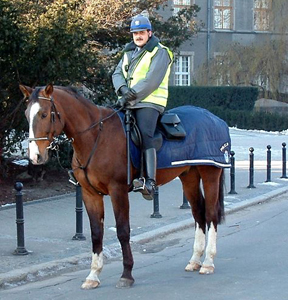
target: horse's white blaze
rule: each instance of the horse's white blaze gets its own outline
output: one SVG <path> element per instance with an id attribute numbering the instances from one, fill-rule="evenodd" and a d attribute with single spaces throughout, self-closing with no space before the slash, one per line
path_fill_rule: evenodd
<path id="1" fill-rule="evenodd" d="M 37 102 L 33 104 L 32 105 L 30 109 L 29 122 L 29 138 L 34 138 L 35 136 L 33 128 L 33 124 L 35 116 L 36 116 L 40 109 L 40 105 Z M 32 162 L 36 164 L 37 162 L 37 156 L 39 153 L 39 149 L 35 141 L 31 141 L 30 143 L 29 141 L 29 157 Z"/>
<path id="2" fill-rule="evenodd" d="M 99 255 L 97 254 L 92 253 L 92 258 L 91 269 L 90 273 L 86 279 L 86 280 L 90 280 L 99 282 L 100 283 L 98 276 L 100 273 L 103 267 L 103 253 L 102 251 Z"/>
<path id="3" fill-rule="evenodd" d="M 193 254 L 190 260 L 190 262 L 195 262 L 200 265 L 201 265 L 201 256 L 203 255 L 205 248 L 205 235 L 202 229 L 200 228 L 198 223 L 196 223 L 195 236 L 195 238 L 193 250 Z"/>
<path id="4" fill-rule="evenodd" d="M 206 250 L 206 255 L 205 259 L 203 263 L 204 266 L 210 266 L 214 267 L 214 265 L 213 261 L 216 254 L 216 247 L 217 233 L 214 226 L 212 222 L 211 221 L 210 227 L 208 231 L 208 238 Z"/>

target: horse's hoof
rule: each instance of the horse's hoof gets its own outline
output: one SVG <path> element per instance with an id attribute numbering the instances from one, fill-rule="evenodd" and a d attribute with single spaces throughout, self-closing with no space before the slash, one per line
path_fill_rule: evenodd
<path id="1" fill-rule="evenodd" d="M 201 274 L 207 275 L 215 273 L 214 272 L 214 266 L 202 266 L 199 272 Z"/>
<path id="2" fill-rule="evenodd" d="M 196 271 L 200 270 L 201 266 L 201 264 L 196 262 L 189 262 L 187 266 L 185 267 L 185 271 L 190 272 Z"/>
<path id="3" fill-rule="evenodd" d="M 100 282 L 98 281 L 91 280 L 87 279 L 82 285 L 81 288 L 84 289 L 93 289 L 97 288 L 100 284 Z"/>
<path id="4" fill-rule="evenodd" d="M 117 284 L 116 287 L 117 288 L 128 288 L 132 287 L 132 286 L 134 283 L 134 279 L 132 279 L 120 278 L 120 279 Z"/>

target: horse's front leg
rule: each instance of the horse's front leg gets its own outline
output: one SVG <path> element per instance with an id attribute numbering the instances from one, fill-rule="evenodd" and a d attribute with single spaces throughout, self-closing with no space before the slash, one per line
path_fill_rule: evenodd
<path id="1" fill-rule="evenodd" d="M 132 276 L 132 271 L 134 263 L 131 249 L 130 244 L 130 232 L 129 209 L 129 205 L 128 192 L 127 188 L 119 187 L 115 191 L 110 193 L 116 222 L 117 234 L 118 239 L 121 245 L 122 250 L 123 262 L 123 272 L 121 277 L 116 286 L 118 288 L 128 288 L 132 286 L 134 282 L 134 278 Z"/>
<path id="2" fill-rule="evenodd" d="M 99 195 L 96 193 L 92 194 L 82 188 L 82 192 L 83 198 L 87 212 L 90 222 L 91 233 L 92 245 L 92 257 L 91 270 L 85 281 L 82 285 L 82 289 L 91 289 L 96 288 L 100 285 L 99 275 L 102 270 L 103 266 L 103 244 L 104 222 L 104 211 L 103 196 Z"/>

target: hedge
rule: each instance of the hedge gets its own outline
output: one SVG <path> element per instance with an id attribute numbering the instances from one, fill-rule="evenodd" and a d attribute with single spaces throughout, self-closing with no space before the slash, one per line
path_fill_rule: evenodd
<path id="1" fill-rule="evenodd" d="M 253 108 L 258 95 L 258 88 L 254 87 L 235 87 L 231 86 L 227 87 L 205 87 L 191 86 L 187 87 L 179 86 L 170 86 L 169 89 L 168 109 L 174 107 L 189 104 L 209 109 L 211 107 L 221 107 L 225 109 L 240 110 L 244 110 L 251 111 Z"/>
<path id="2" fill-rule="evenodd" d="M 288 129 L 288 117 L 282 115 L 271 113 L 259 112 L 239 110 L 239 111 L 228 110 L 228 109 L 224 110 L 217 107 L 208 109 L 213 113 L 222 119 L 225 120 L 229 127 L 236 127 L 242 129 L 260 130 L 269 131 L 282 131 Z"/>
<path id="3" fill-rule="evenodd" d="M 253 129 L 269 131 L 282 131 L 288 129 L 288 117 L 274 113 L 257 112 L 253 111 L 255 101 L 257 101 L 258 89 L 254 87 L 176 87 L 169 87 L 169 96 L 167 109 L 188 104 L 201 107 L 207 109 L 225 121 L 231 127 L 235 127 L 243 129 Z"/>

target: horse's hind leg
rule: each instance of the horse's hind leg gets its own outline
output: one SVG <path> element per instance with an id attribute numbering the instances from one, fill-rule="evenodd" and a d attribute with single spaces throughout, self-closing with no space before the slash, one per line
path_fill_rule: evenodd
<path id="1" fill-rule="evenodd" d="M 125 188 L 120 187 L 115 190 L 117 191 L 110 193 L 116 222 L 117 234 L 118 239 L 121 245 L 122 252 L 123 258 L 123 272 L 119 281 L 116 286 L 118 288 L 128 288 L 132 286 L 134 282 L 134 278 L 132 276 L 132 271 L 134 263 L 131 249 L 130 244 L 130 229 L 129 212 L 129 208 L 128 191 L 124 193 Z M 122 190 L 124 192 L 119 192 Z"/>
<path id="2" fill-rule="evenodd" d="M 193 271 L 201 269 L 201 258 L 204 253 L 205 249 L 205 230 L 206 226 L 205 221 L 205 205 L 201 190 L 200 189 L 200 175 L 196 167 L 191 167 L 189 171 L 183 175 L 179 176 L 182 182 L 183 188 L 184 193 L 191 206 L 193 216 L 195 220 L 195 236 L 193 249 L 193 253 L 191 258 L 185 269 L 187 271 Z"/>
<path id="3" fill-rule="evenodd" d="M 92 245 L 92 257 L 91 270 L 88 276 L 82 286 L 83 289 L 91 289 L 96 288 L 100 285 L 99 275 L 102 270 L 103 266 L 103 236 L 104 228 L 103 230 L 104 222 L 104 212 L 103 197 L 97 194 L 93 195 L 86 193 L 85 189 L 82 188 L 82 192 L 85 205 L 90 222 L 91 233 Z"/>
<path id="4" fill-rule="evenodd" d="M 222 183 L 221 176 L 223 171 L 222 169 L 210 166 L 202 166 L 198 168 L 201 175 L 205 197 L 205 217 L 208 230 L 207 237 L 207 243 L 205 257 L 203 264 L 199 272 L 201 274 L 210 274 L 214 273 L 215 266 L 214 265 L 214 258 L 216 254 L 217 228 L 218 223 L 220 223 L 221 219 L 221 212 L 219 213 L 221 209 L 220 205 L 220 201 L 224 201 L 223 200 L 220 195 L 220 188 L 222 192 Z"/>

